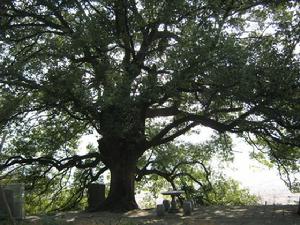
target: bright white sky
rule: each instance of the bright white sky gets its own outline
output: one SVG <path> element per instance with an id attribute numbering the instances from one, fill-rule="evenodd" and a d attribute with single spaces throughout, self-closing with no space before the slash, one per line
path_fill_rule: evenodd
<path id="1" fill-rule="evenodd" d="M 283 204 L 292 203 L 297 202 L 300 196 L 300 193 L 296 194 L 291 193 L 280 178 L 279 174 L 275 167 L 271 169 L 250 158 L 248 153 L 252 152 L 252 147 L 250 146 L 241 139 L 237 138 L 233 138 L 233 141 L 235 156 L 234 162 L 226 169 L 225 174 L 230 177 L 240 182 L 243 187 L 248 188 L 250 192 L 261 197 L 261 203 L 264 204 L 266 200 L 270 204 Z M 211 129 L 205 128 L 198 134 L 194 134 L 187 136 L 183 136 L 178 139 L 180 140 L 188 141 L 194 144 L 202 142 L 209 139 L 213 132 Z M 81 153 L 84 153 L 85 146 L 90 143 L 97 146 L 97 138 L 93 135 L 88 135 L 81 139 L 81 143 L 79 148 Z"/>

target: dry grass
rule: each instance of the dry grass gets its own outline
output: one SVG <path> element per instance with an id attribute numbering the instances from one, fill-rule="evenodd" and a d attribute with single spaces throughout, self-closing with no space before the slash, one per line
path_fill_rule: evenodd
<path id="1" fill-rule="evenodd" d="M 154 210 L 134 210 L 127 213 L 116 213 L 102 212 L 96 213 L 74 212 L 68 212 L 60 213 L 54 216 L 38 216 L 27 217 L 25 221 L 18 223 L 24 225 L 145 225 L 143 224 L 152 225 L 222 225 L 285 225 L 300 225 L 300 216 L 295 213 L 297 208 L 296 206 L 281 206 L 270 206 L 228 207 L 221 206 L 201 207 L 196 209 L 191 216 L 184 216 L 182 212 L 175 214 L 167 214 L 162 217 L 157 217 Z"/>

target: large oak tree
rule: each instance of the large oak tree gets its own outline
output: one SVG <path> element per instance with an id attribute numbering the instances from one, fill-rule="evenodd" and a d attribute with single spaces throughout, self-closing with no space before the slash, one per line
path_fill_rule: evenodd
<path id="1" fill-rule="evenodd" d="M 149 149 L 169 142 L 197 126 L 209 127 L 220 133 L 236 133 L 256 145 L 262 146 L 265 153 L 288 173 L 292 170 L 298 171 L 300 138 L 299 49 L 299 3 L 295 1 L 245 0 L 237 1 L 225 0 L 35 0 L 1 0 L 0 5 L 0 123 L 2 132 L 8 132 L 9 141 L 2 158 L 1 171 L 22 166 L 26 168 L 44 168 L 43 173 L 55 170 L 59 172 L 72 167 L 88 171 L 86 178 L 94 181 L 107 168 L 111 173 L 110 190 L 107 198 L 100 209 L 117 210 L 129 210 L 137 207 L 134 195 L 134 186 L 139 158 Z M 73 151 L 77 138 L 93 129 L 99 136 L 97 151 L 91 151 L 85 155 L 78 155 Z M 149 132 L 154 124 L 156 132 Z"/>

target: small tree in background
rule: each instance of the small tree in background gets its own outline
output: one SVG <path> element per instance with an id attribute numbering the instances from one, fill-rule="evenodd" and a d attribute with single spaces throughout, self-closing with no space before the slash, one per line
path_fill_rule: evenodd
<path id="1" fill-rule="evenodd" d="M 158 198 L 161 191 L 168 189 L 180 189 L 185 191 L 185 198 L 196 201 L 197 204 L 204 205 L 248 205 L 257 203 L 258 198 L 250 194 L 246 189 L 242 189 L 236 181 L 226 178 L 223 173 L 232 162 L 234 156 L 232 148 L 231 137 L 224 135 L 213 135 L 211 139 L 201 144 L 193 144 L 181 142 L 165 144 L 151 150 L 140 159 L 139 164 L 139 168 L 136 179 L 138 181 L 137 190 L 146 192 L 151 194 L 153 199 Z"/>

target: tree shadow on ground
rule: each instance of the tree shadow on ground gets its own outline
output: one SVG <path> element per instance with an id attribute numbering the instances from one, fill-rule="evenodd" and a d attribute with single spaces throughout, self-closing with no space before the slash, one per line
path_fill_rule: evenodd
<path id="1" fill-rule="evenodd" d="M 46 222 L 51 221 L 51 224 L 64 225 L 79 225 L 83 224 L 88 225 L 144 225 L 142 224 L 153 225 L 270 225 L 296 225 L 300 224 L 300 216 L 296 214 L 297 206 L 271 205 L 266 206 L 217 206 L 199 207 L 193 212 L 191 216 L 184 216 L 182 212 L 174 213 L 167 213 L 162 217 L 158 217 L 155 212 L 155 209 L 145 210 L 135 210 L 125 213 L 95 212 L 96 213 L 76 212 L 68 212 L 60 213 L 50 217 L 28 217 L 23 225 L 31 224 L 39 225 L 50 224 Z"/>

